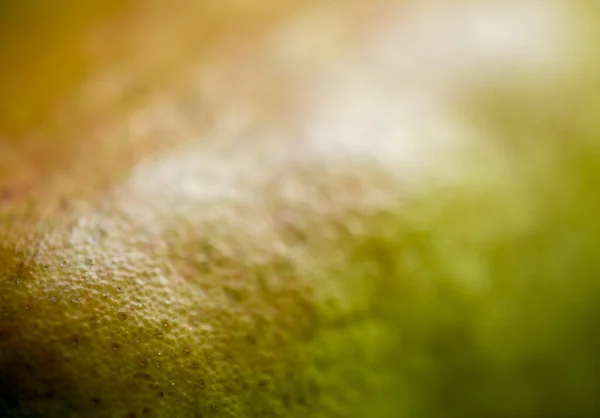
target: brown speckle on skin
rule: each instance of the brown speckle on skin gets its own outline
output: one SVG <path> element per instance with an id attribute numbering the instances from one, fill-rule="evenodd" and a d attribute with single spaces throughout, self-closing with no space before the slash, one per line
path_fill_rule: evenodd
<path id="1" fill-rule="evenodd" d="M 8 187 L 3 187 L 1 188 L 0 189 L 0 203 L 5 202 L 12 200 L 15 195 L 15 193 L 13 189 Z"/>
<path id="2" fill-rule="evenodd" d="M 65 212 L 66 212 L 71 208 L 71 204 L 69 200 L 65 197 L 64 197 L 60 199 L 59 206 L 60 211 Z"/>

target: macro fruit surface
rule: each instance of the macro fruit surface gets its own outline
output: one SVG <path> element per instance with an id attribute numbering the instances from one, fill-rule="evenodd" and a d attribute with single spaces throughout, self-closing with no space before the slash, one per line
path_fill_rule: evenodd
<path id="1" fill-rule="evenodd" d="M 266 1 L 109 2 L 89 8 L 67 0 L 54 10 L 34 0 L 5 3 L 1 51 L 8 58 L 0 76 L 0 417 L 498 417 L 597 416 L 599 349 L 598 220 L 600 171 L 595 16 L 591 3 L 522 1 L 291 2 L 281 5 Z"/>

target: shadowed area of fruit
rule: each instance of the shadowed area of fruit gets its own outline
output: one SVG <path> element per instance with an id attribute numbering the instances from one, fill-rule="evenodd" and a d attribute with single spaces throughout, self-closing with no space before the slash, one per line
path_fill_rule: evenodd
<path id="1" fill-rule="evenodd" d="M 0 72 L 0 417 L 499 417 L 598 416 L 600 296 L 599 209 L 600 158 L 595 13 L 585 2 L 556 2 L 548 8 L 535 1 L 372 2 L 290 3 L 231 1 L 215 2 L 112 1 L 95 7 L 64 0 L 51 7 L 40 1 L 0 2 L 0 53 L 10 58 Z"/>

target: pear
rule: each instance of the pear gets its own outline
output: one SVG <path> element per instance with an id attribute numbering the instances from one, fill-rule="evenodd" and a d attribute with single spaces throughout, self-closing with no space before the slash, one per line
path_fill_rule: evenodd
<path id="1" fill-rule="evenodd" d="M 600 199 L 594 191 L 600 179 L 597 65 L 593 58 L 595 10 L 559 0 L 551 6 L 534 1 L 418 3 L 360 2 L 261 7 L 235 2 L 180 3 L 179 9 L 156 2 L 103 12 L 102 24 L 63 34 L 73 44 L 63 57 L 84 57 L 94 64 L 74 72 L 67 58 L 56 63 L 58 77 L 73 84 L 15 99 L 16 113 L 4 113 L 0 158 L 0 417 L 493 417 L 598 416 L 597 396 L 600 341 L 595 335 L 599 320 L 598 244 Z M 7 80 L 23 80 L 14 68 Z"/>

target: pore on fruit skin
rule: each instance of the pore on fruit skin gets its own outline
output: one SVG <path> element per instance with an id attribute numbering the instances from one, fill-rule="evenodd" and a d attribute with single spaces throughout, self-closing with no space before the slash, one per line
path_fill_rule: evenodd
<path id="1" fill-rule="evenodd" d="M 6 136 L 0 147 L 0 417 L 497 417 L 596 416 L 600 409 L 596 396 L 598 356 L 597 214 L 600 204 L 594 189 L 600 179 L 597 112 L 594 13 L 584 2 L 533 1 L 353 2 L 307 5 L 287 14 L 232 1 L 229 8 L 212 3 L 171 8 L 156 4 L 108 25 L 90 41 L 96 53 L 118 38 L 124 51 L 87 80 L 61 112 L 33 130 L 47 135 Z M 210 44 L 197 25 L 200 18 L 224 27 Z M 180 62 L 176 70 L 163 62 Z"/>

